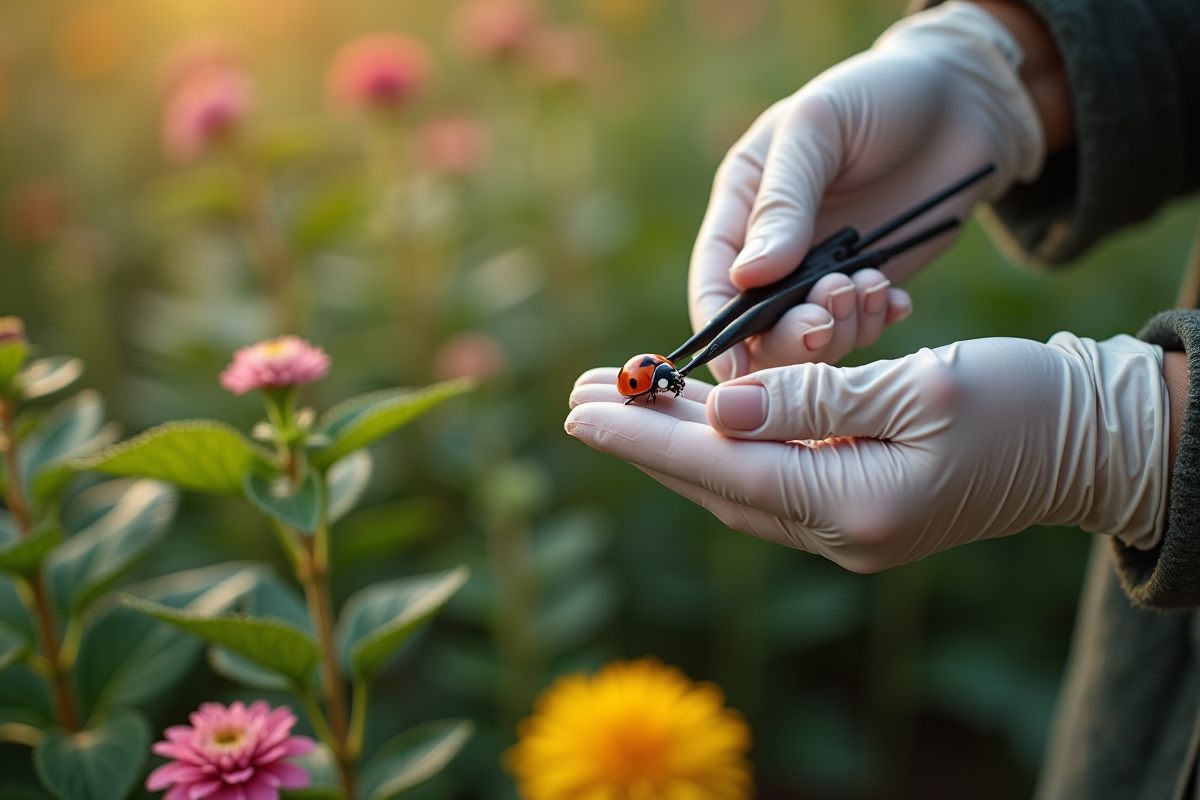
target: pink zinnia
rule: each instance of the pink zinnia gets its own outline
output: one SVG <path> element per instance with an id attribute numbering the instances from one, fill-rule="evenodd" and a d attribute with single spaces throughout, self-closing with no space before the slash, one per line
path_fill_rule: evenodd
<path id="1" fill-rule="evenodd" d="M 482 60 L 498 60 L 512 57 L 523 48 L 540 20 L 541 15 L 539 6 L 532 0 L 469 0 L 456 11 L 452 24 L 452 35 L 459 48 L 468 56 Z"/>
<path id="2" fill-rule="evenodd" d="M 299 789 L 308 786 L 310 779 L 305 769 L 284 760 L 311 752 L 315 745 L 310 738 L 289 735 L 297 719 L 286 706 L 271 710 L 266 702 L 259 700 L 246 707 L 240 700 L 226 707 L 218 703 L 205 703 L 189 717 L 193 726 L 172 726 L 165 731 L 166 740 L 152 745 L 152 752 L 174 760 L 153 771 L 146 780 L 146 788 L 151 791 L 168 790 L 163 800 L 278 800 L 280 789 Z"/>
<path id="3" fill-rule="evenodd" d="M 355 39 L 342 47 L 335 56 L 328 75 L 328 88 L 331 98 L 336 105 L 346 108 L 392 109 L 402 104 L 423 88 L 428 81 L 432 67 L 432 58 L 427 47 L 414 37 L 398 34 L 376 34 Z"/>
<path id="4" fill-rule="evenodd" d="M 184 161 L 195 157 L 216 141 L 230 136 L 248 114 L 251 102 L 251 84 L 246 74 L 239 69 L 229 66 L 198 70 L 183 80 L 173 91 L 168 101 L 163 120 L 163 145 L 168 155 L 175 160 Z"/>
<path id="5" fill-rule="evenodd" d="M 419 158 L 432 171 L 446 175 L 459 176 L 471 173 L 484 164 L 492 153 L 492 137 L 488 128 L 476 118 L 465 114 L 451 113 L 434 118 L 421 126 L 416 135 L 416 145 Z"/>
<path id="6" fill-rule="evenodd" d="M 296 336 L 288 335 L 237 350 L 231 363 L 221 374 L 219 380 L 224 388 L 238 395 L 257 389 L 276 389 L 311 383 L 321 380 L 328 374 L 331 359 L 323 350 Z"/>

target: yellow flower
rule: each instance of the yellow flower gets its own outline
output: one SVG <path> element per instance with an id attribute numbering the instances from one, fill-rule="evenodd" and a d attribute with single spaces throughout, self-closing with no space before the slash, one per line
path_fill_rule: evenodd
<path id="1" fill-rule="evenodd" d="M 744 800 L 752 794 L 751 767 L 745 756 L 751 744 L 750 728 L 736 711 L 724 707 L 724 696 L 717 685 L 691 682 L 681 671 L 651 658 L 611 663 L 595 676 L 569 675 L 558 680 L 537 699 L 533 715 L 519 724 L 519 742 L 505 754 L 505 766 L 517 780 L 519 793 L 526 800 Z"/>

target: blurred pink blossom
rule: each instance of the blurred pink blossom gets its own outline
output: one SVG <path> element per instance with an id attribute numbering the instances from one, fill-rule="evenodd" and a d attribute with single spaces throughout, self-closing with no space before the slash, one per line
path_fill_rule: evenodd
<path id="1" fill-rule="evenodd" d="M 605 43 L 601 36 L 592 29 L 581 27 L 546 26 L 538 30 L 528 46 L 528 61 L 533 76 L 541 82 L 550 85 L 571 85 L 587 83 L 600 76 L 606 55 Z"/>
<path id="2" fill-rule="evenodd" d="M 329 70 L 327 84 L 332 102 L 339 107 L 350 108 L 390 109 L 398 107 L 423 88 L 428 81 L 432 70 L 432 59 L 428 48 L 420 41 L 408 35 L 385 33 L 364 36 L 347 43 L 335 55 Z"/>
<path id="3" fill-rule="evenodd" d="M 473 377 L 483 381 L 500 375 L 507 371 L 508 359 L 505 350 L 493 337 L 481 332 L 465 332 L 454 337 L 443 344 L 439 349 L 435 358 L 435 370 L 439 379 L 446 380 L 463 377 Z"/>
<path id="4" fill-rule="evenodd" d="M 476 170 L 486 162 L 491 155 L 493 142 L 490 130 L 475 117 L 462 113 L 447 113 L 430 120 L 420 127 L 416 135 L 416 144 L 418 156 L 422 163 L 436 173 L 455 176 L 466 175 Z"/>
<path id="5" fill-rule="evenodd" d="M 176 85 L 168 99 L 163 122 L 163 146 L 168 155 L 178 161 L 185 161 L 195 157 L 216 142 L 231 135 L 249 113 L 252 97 L 251 83 L 245 72 L 233 66 L 213 66 L 194 70 Z"/>
<path id="6" fill-rule="evenodd" d="M 286 706 L 271 710 L 267 703 L 259 700 L 246 707 L 240 700 L 226 707 L 218 703 L 205 703 L 190 716 L 191 726 L 172 726 L 165 731 L 166 740 L 152 745 L 152 752 L 173 760 L 153 771 L 146 780 L 146 788 L 151 791 L 167 790 L 165 800 L 278 800 L 280 789 L 299 789 L 308 786 L 310 778 L 305 769 L 284 760 L 311 752 L 315 746 L 311 738 L 289 735 L 297 719 Z"/>
<path id="7" fill-rule="evenodd" d="M 237 350 L 230 365 L 222 372 L 219 378 L 221 385 L 230 392 L 240 395 L 255 389 L 276 389 L 312 383 L 321 380 L 328 374 L 331 359 L 323 350 L 296 336 L 288 335 Z"/>
<path id="8" fill-rule="evenodd" d="M 524 47 L 541 18 L 540 7 L 532 0 L 469 0 L 458 8 L 452 21 L 452 38 L 464 54 L 480 60 L 498 60 L 512 57 Z"/>

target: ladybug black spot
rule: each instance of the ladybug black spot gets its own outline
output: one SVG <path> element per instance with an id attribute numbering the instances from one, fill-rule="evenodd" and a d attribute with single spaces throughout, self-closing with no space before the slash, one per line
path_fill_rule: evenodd
<path id="1" fill-rule="evenodd" d="M 639 366 L 644 367 L 655 366 L 657 362 L 652 356 L 646 355 L 648 356 L 644 356 Z"/>
<path id="2" fill-rule="evenodd" d="M 630 377 L 629 382 L 630 387 L 636 389 L 638 385 L 638 382 L 636 378 L 631 378 Z"/>

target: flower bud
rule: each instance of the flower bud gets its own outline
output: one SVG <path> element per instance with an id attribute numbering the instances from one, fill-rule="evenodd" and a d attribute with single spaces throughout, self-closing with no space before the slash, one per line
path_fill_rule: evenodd
<path id="1" fill-rule="evenodd" d="M 241 69 L 228 65 L 214 65 L 206 68 L 194 70 L 180 81 L 170 96 L 164 113 L 162 135 L 164 150 L 175 161 L 185 161 L 195 158 L 216 143 L 232 137 L 251 109 L 252 91 L 250 79 Z"/>

